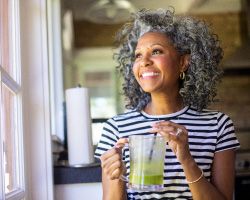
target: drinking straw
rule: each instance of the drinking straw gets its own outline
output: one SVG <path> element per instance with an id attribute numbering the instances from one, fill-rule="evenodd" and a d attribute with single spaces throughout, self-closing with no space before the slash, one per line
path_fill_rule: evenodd
<path id="1" fill-rule="evenodd" d="M 156 142 L 156 137 L 157 133 L 154 133 L 153 143 L 152 144 L 149 156 L 149 161 L 153 160 L 152 159 L 154 146 Z"/>

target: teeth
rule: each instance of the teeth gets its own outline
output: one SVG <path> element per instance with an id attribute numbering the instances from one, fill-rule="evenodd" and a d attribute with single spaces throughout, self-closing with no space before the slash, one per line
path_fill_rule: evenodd
<path id="1" fill-rule="evenodd" d="M 145 77 L 155 76 L 159 75 L 159 73 L 151 72 L 146 72 L 142 74 L 143 79 Z"/>

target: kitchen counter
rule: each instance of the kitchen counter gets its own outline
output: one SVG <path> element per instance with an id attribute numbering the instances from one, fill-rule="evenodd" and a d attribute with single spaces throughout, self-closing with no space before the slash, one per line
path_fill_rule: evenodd
<path id="1" fill-rule="evenodd" d="M 87 165 L 77 167 L 67 166 L 54 166 L 54 184 L 67 184 L 84 183 L 88 183 L 101 182 L 101 166 L 100 162 L 95 162 L 95 163 Z"/>

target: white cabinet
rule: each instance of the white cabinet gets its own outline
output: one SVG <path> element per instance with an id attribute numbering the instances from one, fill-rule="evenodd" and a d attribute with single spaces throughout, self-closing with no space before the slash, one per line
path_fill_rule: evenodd
<path id="1" fill-rule="evenodd" d="M 55 200 L 102 200 L 102 184 L 100 183 L 82 183 L 80 184 L 69 184 L 55 185 Z"/>

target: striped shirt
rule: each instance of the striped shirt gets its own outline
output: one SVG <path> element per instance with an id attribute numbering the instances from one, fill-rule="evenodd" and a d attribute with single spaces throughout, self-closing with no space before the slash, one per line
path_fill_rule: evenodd
<path id="1" fill-rule="evenodd" d="M 204 176 L 209 180 L 211 179 L 211 171 L 214 155 L 217 152 L 229 149 L 234 149 L 239 147 L 239 143 L 235 135 L 233 123 L 228 116 L 218 111 L 204 110 L 200 112 L 191 107 L 186 107 L 175 113 L 164 115 L 149 115 L 145 112 L 131 111 L 114 117 L 108 120 L 104 125 L 102 135 L 94 155 L 98 158 L 109 149 L 113 147 L 119 138 L 126 138 L 131 135 L 138 134 L 152 134 L 148 132 L 151 128 L 152 123 L 161 120 L 171 121 L 184 126 L 188 131 L 189 148 L 191 153 L 197 164 L 204 172 Z M 175 155 L 166 143 L 166 150 L 164 170 L 164 191 L 158 192 L 152 192 L 138 191 L 127 189 L 128 199 L 175 199 L 179 200 L 184 199 L 192 199 L 192 195 L 187 184 L 183 170 Z M 129 150 L 125 147 L 123 150 L 123 157 L 127 170 L 126 176 L 129 176 L 130 163 L 129 162 Z"/>

